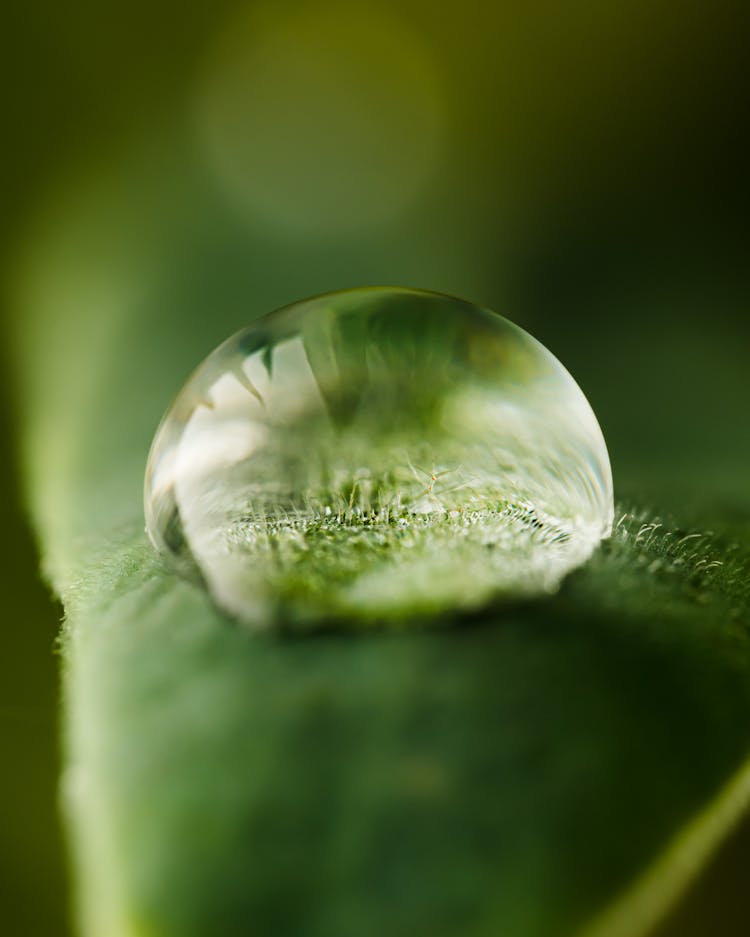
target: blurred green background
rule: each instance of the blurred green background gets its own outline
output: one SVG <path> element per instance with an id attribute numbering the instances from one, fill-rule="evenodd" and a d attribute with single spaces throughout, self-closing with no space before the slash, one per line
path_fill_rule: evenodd
<path id="1" fill-rule="evenodd" d="M 578 379 L 598 415 L 610 448 L 618 493 L 677 513 L 696 496 L 723 512 L 746 510 L 750 447 L 748 177 L 743 137 L 750 77 L 747 72 L 748 6 L 739 2 L 486 3 L 368 2 L 210 3 L 40 3 L 6 10 L 2 244 L 4 324 L 11 330 L 29 297 L 53 304 L 66 272 L 101 300 L 103 329 L 115 296 L 137 304 L 139 279 L 167 269 L 171 295 L 206 304 L 206 350 L 224 336 L 212 334 L 211 304 L 236 308 L 237 323 L 312 292 L 370 283 L 399 283 L 455 293 L 505 313 L 546 343 Z M 56 814 L 57 751 L 55 634 L 61 614 L 37 579 L 34 549 L 24 519 L 14 444 L 18 429 L 12 379 L 3 381 L 4 649 L 0 671 L 0 903 L 6 935 L 67 934 L 65 863 Z M 663 930 L 670 935 L 746 934 L 746 869 L 750 863 L 750 826 L 737 832 Z M 50 254 L 46 240 L 65 243 L 67 230 L 77 266 L 68 269 L 64 251 Z M 11 345 L 3 341 L 4 377 L 13 373 Z M 167 341 L 155 314 L 153 354 Z M 106 264 L 131 271 L 131 282 L 120 284 Z M 60 298 L 60 324 L 75 313 Z"/>

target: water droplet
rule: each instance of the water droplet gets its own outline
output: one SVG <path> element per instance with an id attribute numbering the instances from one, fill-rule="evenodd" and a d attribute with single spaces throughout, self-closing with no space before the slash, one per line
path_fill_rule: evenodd
<path id="1" fill-rule="evenodd" d="M 335 622 L 396 621 L 477 608 L 494 598 L 527 596 L 554 590 L 565 574 L 586 560 L 611 529 L 613 516 L 612 478 L 606 447 L 594 414 L 577 384 L 552 354 L 527 333 L 499 315 L 455 298 L 412 290 L 378 288 L 328 294 L 292 305 L 254 322 L 213 351 L 193 373 L 165 415 L 153 443 L 146 472 L 145 509 L 149 538 L 180 573 L 204 584 L 221 608 L 253 626 L 301 627 Z"/>

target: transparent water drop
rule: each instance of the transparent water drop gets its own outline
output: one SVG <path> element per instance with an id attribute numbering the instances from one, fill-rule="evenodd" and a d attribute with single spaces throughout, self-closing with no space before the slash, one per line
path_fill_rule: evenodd
<path id="1" fill-rule="evenodd" d="M 182 575 L 204 584 L 221 608 L 252 626 L 298 627 L 348 622 L 405 620 L 476 608 L 498 597 L 520 597 L 553 591 L 568 572 L 585 561 L 611 529 L 613 513 L 612 478 L 606 447 L 594 414 L 579 387 L 555 357 L 525 331 L 495 313 L 454 298 L 414 290 L 376 288 L 328 294 L 289 306 L 254 322 L 213 351 L 192 374 L 161 421 L 149 455 L 145 485 L 145 518 L 152 543 Z"/>

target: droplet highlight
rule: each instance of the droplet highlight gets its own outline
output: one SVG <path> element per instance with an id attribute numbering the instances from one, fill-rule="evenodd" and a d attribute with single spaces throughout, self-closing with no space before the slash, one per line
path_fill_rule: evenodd
<path id="1" fill-rule="evenodd" d="M 297 628 L 416 620 L 477 609 L 494 599 L 526 597 L 553 591 L 568 572 L 585 562 L 613 524 L 612 473 L 602 432 L 582 391 L 557 359 L 529 334 L 500 315 L 458 299 L 415 290 L 378 288 L 344 291 L 303 301 L 261 318 L 220 345 L 195 370 L 163 417 L 149 455 L 145 484 L 146 529 L 155 547 L 181 575 L 205 586 L 221 609 L 253 627 Z"/>

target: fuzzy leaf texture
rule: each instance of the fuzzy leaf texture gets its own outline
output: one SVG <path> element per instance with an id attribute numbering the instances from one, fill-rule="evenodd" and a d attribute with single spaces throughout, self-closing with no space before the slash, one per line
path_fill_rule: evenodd
<path id="1" fill-rule="evenodd" d="M 616 532 L 589 563 L 548 600 L 496 609 L 450 628 L 291 637 L 249 634 L 221 617 L 203 593 L 165 570 L 143 535 L 141 488 L 147 449 L 159 417 L 193 365 L 230 332 L 283 303 L 326 289 L 368 282 L 411 282 L 470 296 L 475 282 L 447 259 L 439 273 L 408 258 L 415 230 L 379 254 L 352 247 L 329 266 L 301 249 L 280 261 L 279 247 L 243 232 L 188 168 L 174 171 L 167 158 L 155 169 L 137 162 L 138 186 L 106 182 L 74 188 L 34 227 L 18 269 L 18 372 L 29 499 L 48 575 L 66 606 L 61 642 L 65 690 L 65 807 L 74 857 L 81 931 L 86 937 L 283 937 L 366 937 L 428 934 L 432 937 L 640 937 L 650 931 L 738 817 L 750 790 L 750 663 L 749 514 L 722 517 L 700 506 L 672 517 L 653 511 L 647 499 L 618 506 Z"/>

